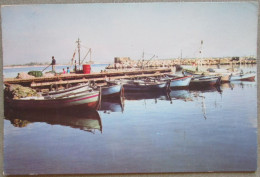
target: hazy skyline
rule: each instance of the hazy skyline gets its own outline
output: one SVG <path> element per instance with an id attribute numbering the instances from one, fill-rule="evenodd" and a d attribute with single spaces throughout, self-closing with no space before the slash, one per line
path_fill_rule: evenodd
<path id="1" fill-rule="evenodd" d="M 101 62 L 112 62 L 115 57 L 129 57 L 133 59 L 140 59 L 143 51 L 147 54 L 145 56 L 148 60 L 154 54 L 161 58 L 178 58 L 181 54 L 182 49 L 182 57 L 198 57 L 201 39 L 204 41 L 203 48 L 203 57 L 210 57 L 237 56 L 247 56 L 252 55 L 256 56 L 257 44 L 257 32 L 258 4 L 255 2 L 222 2 L 218 3 L 214 2 L 160 2 L 156 3 L 104 3 L 82 4 L 59 4 L 37 5 L 28 5 L 2 6 L 2 20 L 3 60 L 4 65 L 15 64 L 20 64 L 32 62 L 51 62 L 51 56 L 55 56 L 58 63 L 69 63 L 76 47 L 75 41 L 79 38 L 84 46 L 92 48 L 92 57 L 94 61 Z M 81 56 L 84 57 L 87 50 L 83 50 Z"/>

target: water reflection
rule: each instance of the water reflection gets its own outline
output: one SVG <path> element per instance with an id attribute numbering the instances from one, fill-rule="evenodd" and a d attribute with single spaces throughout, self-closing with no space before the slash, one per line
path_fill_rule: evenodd
<path id="1" fill-rule="evenodd" d="M 254 87 L 256 86 L 256 82 L 254 81 L 231 81 L 233 82 L 221 84 L 221 89 L 230 89 L 232 90 L 237 87 L 237 88 L 241 88 L 244 89 L 246 87 Z"/>
<path id="2" fill-rule="evenodd" d="M 168 97 L 171 103 L 172 103 L 173 100 L 181 100 L 186 102 L 187 101 L 193 101 L 191 93 L 187 90 L 170 90 L 172 91 L 168 93 Z"/>
<path id="3" fill-rule="evenodd" d="M 124 98 L 127 100 L 146 100 L 150 99 L 161 100 L 167 100 L 167 96 L 168 97 L 166 92 L 162 91 L 156 91 L 154 92 L 125 92 L 124 94 Z"/>
<path id="4" fill-rule="evenodd" d="M 195 92 L 193 91 L 197 92 L 196 91 L 199 92 L 205 93 L 206 92 L 219 92 L 221 95 L 222 91 L 220 86 L 209 86 L 207 87 L 201 87 L 203 88 L 199 87 L 193 87 L 188 89 L 192 92 Z"/>
<path id="5" fill-rule="evenodd" d="M 106 99 L 102 99 L 100 108 L 99 109 L 100 111 L 104 111 L 104 113 L 108 113 L 109 114 L 111 112 L 122 112 L 123 114 L 124 108 L 124 98 L 122 97 L 114 99 L 112 98 Z"/>
<path id="6" fill-rule="evenodd" d="M 16 127 L 26 127 L 28 124 L 36 122 L 44 122 L 53 125 L 57 125 L 68 126 L 77 129 L 83 130 L 88 132 L 95 133 L 95 130 L 99 130 L 102 134 L 102 124 L 101 119 L 98 112 L 94 110 L 87 110 L 80 108 L 72 108 L 74 109 L 69 109 L 49 110 L 44 112 L 44 113 L 40 110 L 32 110 L 28 111 L 22 110 L 6 109 L 5 112 L 5 119 L 10 120 L 11 124 Z"/>

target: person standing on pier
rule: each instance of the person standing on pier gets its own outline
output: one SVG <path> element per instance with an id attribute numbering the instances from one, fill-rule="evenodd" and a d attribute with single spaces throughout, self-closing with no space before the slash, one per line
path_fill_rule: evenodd
<path id="1" fill-rule="evenodd" d="M 52 64 L 51 62 L 52 67 L 52 71 L 55 72 L 55 69 L 56 61 L 53 55 L 52 57 Z"/>

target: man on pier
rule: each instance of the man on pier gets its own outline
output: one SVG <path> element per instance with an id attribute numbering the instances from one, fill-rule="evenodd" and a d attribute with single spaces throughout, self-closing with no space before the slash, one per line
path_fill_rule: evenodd
<path id="1" fill-rule="evenodd" d="M 53 55 L 52 57 L 52 64 L 51 62 L 52 67 L 52 71 L 55 72 L 55 69 L 56 61 Z"/>

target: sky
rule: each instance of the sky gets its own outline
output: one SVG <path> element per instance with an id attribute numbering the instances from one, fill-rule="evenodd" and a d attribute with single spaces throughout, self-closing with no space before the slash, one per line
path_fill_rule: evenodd
<path id="1" fill-rule="evenodd" d="M 256 56 L 257 46 L 257 24 L 258 6 L 257 2 L 154 2 L 152 3 L 119 3 L 63 4 L 17 5 L 1 6 L 2 26 L 3 58 L 4 65 L 19 64 L 23 64 L 31 62 L 51 62 L 51 57 L 55 56 L 57 63 L 69 63 L 76 47 L 76 41 L 79 37 L 83 46 L 81 53 L 82 58 L 86 55 L 88 47 L 92 49 L 92 60 L 96 62 L 113 62 L 115 57 L 129 57 L 136 60 L 141 59 L 143 51 L 147 60 L 155 55 L 160 59 L 177 58 L 181 56 L 181 52 L 183 58 L 206 57 L 245 56 Z M 203 39 L 202 56 L 198 56 L 201 45 Z"/>

